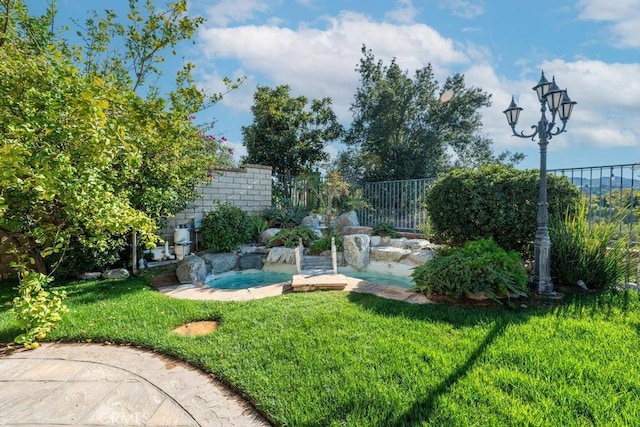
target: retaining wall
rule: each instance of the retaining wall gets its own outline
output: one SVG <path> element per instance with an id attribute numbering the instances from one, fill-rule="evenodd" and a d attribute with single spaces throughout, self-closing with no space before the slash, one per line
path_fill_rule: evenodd
<path id="1" fill-rule="evenodd" d="M 250 214 L 261 213 L 267 208 L 271 206 L 272 188 L 272 167 L 247 164 L 239 168 L 221 168 L 213 171 L 214 177 L 209 185 L 199 187 L 197 191 L 203 196 L 195 200 L 189 207 L 168 220 L 161 234 L 172 246 L 174 229 L 180 225 L 188 225 L 191 229 L 191 240 L 195 243 L 194 218 L 201 218 L 204 213 L 214 210 L 217 202 L 223 203 L 228 202 Z M 195 249 L 192 244 L 191 250 Z"/>

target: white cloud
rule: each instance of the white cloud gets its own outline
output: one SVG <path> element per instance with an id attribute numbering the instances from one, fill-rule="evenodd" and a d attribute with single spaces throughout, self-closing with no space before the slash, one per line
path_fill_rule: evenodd
<path id="1" fill-rule="evenodd" d="M 577 3 L 580 10 L 579 18 L 584 20 L 610 23 L 609 29 L 611 33 L 614 45 L 621 48 L 636 48 L 640 47 L 640 0 L 618 0 L 614 1 L 606 0 L 581 0 Z"/>
<path id="2" fill-rule="evenodd" d="M 268 1 L 260 0 L 221 0 L 210 6 L 206 7 L 206 13 L 208 22 L 214 25 L 223 27 L 235 22 L 244 22 L 254 18 L 256 14 L 267 11 L 270 7 Z M 197 3 L 203 0 L 195 0 Z"/>
<path id="3" fill-rule="evenodd" d="M 239 91 L 234 91 L 225 98 L 222 105 L 238 114 L 247 114 L 253 102 L 252 97 L 257 84 L 272 86 L 283 84 L 291 85 L 292 96 L 304 95 L 310 98 L 330 97 L 333 101 L 334 110 L 343 124 L 348 125 L 351 121 L 350 105 L 358 85 L 359 76 L 355 69 L 361 57 L 361 47 L 364 43 L 386 65 L 395 56 L 399 65 L 410 73 L 431 63 L 440 83 L 454 71 L 463 73 L 468 84 L 477 86 L 492 94 L 493 105 L 483 111 L 484 133 L 493 140 L 496 151 L 523 151 L 535 155 L 538 147 L 532 140 L 513 137 L 502 112 L 508 106 L 513 93 L 518 104 L 524 108 L 518 129 L 529 133 L 540 117 L 540 106 L 531 88 L 537 83 L 542 68 L 549 79 L 555 75 L 560 88 L 567 88 L 572 99 L 578 102 L 566 132 L 552 140 L 548 150 L 572 152 L 586 148 L 597 150 L 618 147 L 640 147 L 640 63 L 608 63 L 587 58 L 528 63 L 522 66 L 522 74 L 511 78 L 502 76 L 496 70 L 496 53 L 481 45 L 463 44 L 444 37 L 427 24 L 396 24 L 375 21 L 366 15 L 344 11 L 338 15 L 319 19 L 322 27 L 302 25 L 294 29 L 268 25 L 254 26 L 248 25 L 225 28 L 208 26 L 200 31 L 202 55 L 200 68 L 216 67 L 216 62 L 233 63 L 238 74 L 247 73 L 248 79 Z M 202 79 L 208 87 L 215 88 L 216 73 Z M 581 4 L 596 4 L 596 0 L 582 0 Z"/>
<path id="4" fill-rule="evenodd" d="M 553 149 L 577 148 L 590 146 L 604 149 L 618 147 L 640 147 L 640 83 L 635 76 L 640 75 L 640 64 L 620 64 L 589 60 L 566 62 L 562 60 L 547 61 L 540 66 L 549 80 L 555 75 L 557 83 L 562 89 L 567 89 L 571 99 L 578 102 L 567 125 L 567 132 L 552 139 Z M 521 80 L 516 82 L 502 81 L 499 88 L 494 88 L 494 106 L 489 109 L 490 118 L 485 114 L 488 132 L 499 136 L 498 121 L 494 118 L 500 115 L 503 129 L 508 129 L 504 115 L 500 112 L 507 107 L 510 101 L 510 94 L 506 91 L 514 91 L 517 104 L 524 109 L 521 114 L 518 129 L 530 133 L 530 125 L 535 125 L 540 117 L 540 106 L 534 92 L 528 89 L 534 86 L 540 75 L 535 75 L 528 81 Z M 497 147 L 509 143 L 494 137 Z"/>
<path id="5" fill-rule="evenodd" d="M 411 0 L 399 0 L 397 8 L 386 13 L 385 17 L 390 20 L 402 24 L 410 24 L 414 22 L 417 15 L 418 15 L 418 11 L 413 5 Z"/>
<path id="6" fill-rule="evenodd" d="M 471 19 L 483 14 L 484 12 L 484 1 L 456 0 L 438 0 L 440 7 L 450 9 L 453 14 L 460 17 L 467 19 Z"/>
<path id="7" fill-rule="evenodd" d="M 207 61 L 232 60 L 238 63 L 238 68 L 249 70 L 261 79 L 261 84 L 273 86 L 286 83 L 292 87 L 292 95 L 302 94 L 310 98 L 332 97 L 336 114 L 344 121 L 350 121 L 349 106 L 358 83 L 359 75 L 354 71 L 361 57 L 361 48 L 363 44 L 372 50 L 375 56 L 387 63 L 395 56 L 399 65 L 411 73 L 431 62 L 435 70 L 443 76 L 448 74 L 448 68 L 455 64 L 462 64 L 469 61 L 468 57 L 452 40 L 444 38 L 429 26 L 422 24 L 398 25 L 376 22 L 361 14 L 344 12 L 337 16 L 325 18 L 326 28 L 315 28 L 304 26 L 294 29 L 271 26 L 239 26 L 231 28 L 209 27 L 200 31 L 201 47 Z"/>

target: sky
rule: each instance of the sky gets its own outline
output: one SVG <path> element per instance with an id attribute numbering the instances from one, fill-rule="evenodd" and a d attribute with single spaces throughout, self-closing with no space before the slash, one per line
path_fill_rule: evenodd
<path id="1" fill-rule="evenodd" d="M 387 66 L 394 57 L 399 66 L 411 75 L 417 70 L 431 64 L 440 83 L 453 73 L 464 74 L 467 85 L 479 87 L 492 95 L 492 106 L 482 110 L 483 133 L 491 139 L 496 153 L 506 150 L 525 153 L 526 157 L 518 168 L 538 168 L 541 163 L 537 141 L 513 137 L 502 111 L 508 107 L 512 97 L 523 108 L 517 130 L 529 133 L 540 117 L 540 105 L 532 88 L 538 83 L 542 69 L 549 80 L 553 77 L 577 104 L 565 132 L 549 140 L 547 164 L 549 169 L 613 165 L 640 162 L 640 0 L 375 0 L 188 0 L 189 12 L 206 17 L 206 22 L 198 31 L 194 44 L 184 45 L 165 65 L 169 75 L 185 61 L 195 62 L 197 83 L 210 92 L 223 90 L 222 78 L 246 77 L 240 89 L 227 94 L 222 101 L 199 115 L 202 120 L 216 119 L 216 134 L 226 137 L 238 159 L 244 152 L 241 128 L 252 123 L 251 107 L 256 86 L 290 85 L 292 96 L 305 95 L 309 100 L 330 97 L 339 120 L 347 128 L 352 122 L 350 106 L 359 83 L 359 75 L 356 71 L 363 44 Z M 72 17 L 82 20 L 89 10 L 111 8 L 124 15 L 128 1 L 58 0 L 59 24 Z M 35 11 L 45 5 L 45 0 L 26 0 L 27 5 Z M 345 148 L 341 144 L 332 144 L 326 149 L 333 156 Z M 166 3 L 158 0 L 157 8 Z"/>

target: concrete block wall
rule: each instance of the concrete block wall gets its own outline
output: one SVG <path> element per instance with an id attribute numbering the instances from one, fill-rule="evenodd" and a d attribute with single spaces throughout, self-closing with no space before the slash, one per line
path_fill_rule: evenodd
<path id="1" fill-rule="evenodd" d="M 238 168 L 221 168 L 213 171 L 214 177 L 209 185 L 202 186 L 197 189 L 202 197 L 197 199 L 183 211 L 168 219 L 161 235 L 172 246 L 174 229 L 180 225 L 186 224 L 193 229 L 193 218 L 202 217 L 204 213 L 214 210 L 217 202 L 223 203 L 228 202 L 250 214 L 262 213 L 265 209 L 271 206 L 272 200 L 272 168 L 268 166 L 254 165 L 248 164 Z M 195 243 L 195 233 L 191 231 L 191 240 Z M 191 250 L 194 250 L 193 243 Z"/>

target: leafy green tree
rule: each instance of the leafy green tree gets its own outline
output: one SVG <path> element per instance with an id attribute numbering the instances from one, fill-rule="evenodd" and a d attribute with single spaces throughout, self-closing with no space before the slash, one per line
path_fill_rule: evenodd
<path id="1" fill-rule="evenodd" d="M 290 86 L 281 84 L 274 89 L 259 85 L 254 95 L 254 104 L 251 109 L 254 118 L 252 124 L 242 128 L 243 142 L 247 150 L 247 156 L 242 160 L 245 162 L 272 166 L 274 172 L 289 175 L 297 175 L 303 172 L 308 172 L 319 162 L 328 160 L 328 155 L 324 150 L 325 145 L 341 136 L 343 129 L 331 107 L 331 98 L 313 99 L 308 109 L 308 100 L 304 95 L 294 98 L 290 96 Z"/>
<path id="2" fill-rule="evenodd" d="M 201 19 L 187 17 L 185 0 L 171 1 L 161 13 L 147 0 L 144 13 L 137 6 L 138 0 L 130 0 L 129 24 L 120 24 L 112 10 L 103 18 L 92 17 L 87 21 L 84 47 L 70 46 L 61 33 L 54 33 L 55 1 L 43 17 L 30 17 L 22 0 L 0 0 L 0 113 L 3 118 L 0 128 L 0 167 L 6 171 L 0 178 L 0 231 L 2 239 L 8 239 L 20 260 L 19 269 L 35 268 L 39 272 L 50 272 L 54 266 L 45 261 L 49 255 L 59 261 L 72 242 L 97 251 L 120 249 L 123 236 L 134 231 L 140 232 L 143 242 L 154 242 L 157 221 L 180 210 L 195 197 L 194 185 L 206 181 L 221 152 L 221 142 L 205 134 L 214 124 L 195 126 L 192 115 L 219 100 L 223 94 L 207 95 L 197 88 L 191 74 L 194 65 L 187 64 L 177 73 L 175 90 L 165 95 L 153 86 L 147 87 L 144 97 L 140 93 L 145 82 L 158 79 L 163 51 L 191 38 Z M 229 91 L 236 86 L 227 80 Z"/>
<path id="3" fill-rule="evenodd" d="M 0 196 L 0 229 L 21 257 L 24 268 L 31 266 L 40 272 L 48 272 L 44 257 L 65 248 L 71 236 L 82 236 L 83 241 L 98 246 L 108 245 L 109 235 L 137 230 L 150 239 L 157 227 L 151 218 L 131 205 L 126 189 L 119 183 L 135 173 L 140 164 L 140 153 L 132 143 L 126 126 L 113 111 L 127 107 L 135 96 L 131 93 L 123 93 L 99 78 L 83 76 L 56 50 L 37 56 L 30 51 L 8 43 L 0 51 L 0 115 L 4 118 L 0 123 Z"/>
<path id="4" fill-rule="evenodd" d="M 102 16 L 94 12 L 85 22 L 81 34 L 85 46 L 69 48 L 64 42 L 65 50 L 74 57 L 87 75 L 98 75 L 108 79 L 124 90 L 132 90 L 139 95 L 146 91 L 146 98 L 136 97 L 133 113 L 129 118 L 130 134 L 141 154 L 141 164 L 137 174 L 122 184 L 129 189 L 130 198 L 135 207 L 146 212 L 159 221 L 183 209 L 197 196 L 195 186 L 205 181 L 213 165 L 219 165 L 221 158 L 227 158 L 221 142 L 206 134 L 215 128 L 215 122 L 206 123 L 197 128 L 192 120 L 197 113 L 208 108 L 223 98 L 224 93 L 207 94 L 197 87 L 192 75 L 195 65 L 187 62 L 176 75 L 175 88 L 164 97 L 154 85 L 146 87 L 145 82 L 157 82 L 162 76 L 161 66 L 168 51 L 175 56 L 178 44 L 192 39 L 195 31 L 203 22 L 203 17 L 188 17 L 186 0 L 171 1 L 160 11 L 151 0 L 145 0 L 142 8 L 138 7 L 139 0 L 129 0 L 129 12 L 123 24 L 114 12 L 107 9 Z M 242 78 L 233 82 L 225 78 L 226 92 L 235 89 L 242 83 Z"/>
<path id="5" fill-rule="evenodd" d="M 351 106 L 353 121 L 346 134 L 345 143 L 357 149 L 356 153 L 343 154 L 339 162 L 343 165 L 345 176 L 354 176 L 360 171 L 364 173 L 365 180 L 376 181 L 432 177 L 455 166 L 477 166 L 497 161 L 491 153 L 491 142 L 481 132 L 481 119 L 479 110 L 490 105 L 490 95 L 479 88 L 466 86 L 463 75 L 457 74 L 451 75 L 441 87 L 436 80 L 431 65 L 415 71 L 412 79 L 406 71 L 402 71 L 394 58 L 387 67 L 380 60 L 376 61 L 372 52 L 363 45 L 362 52 L 363 56 L 356 70 L 360 73 L 361 85 Z"/>

